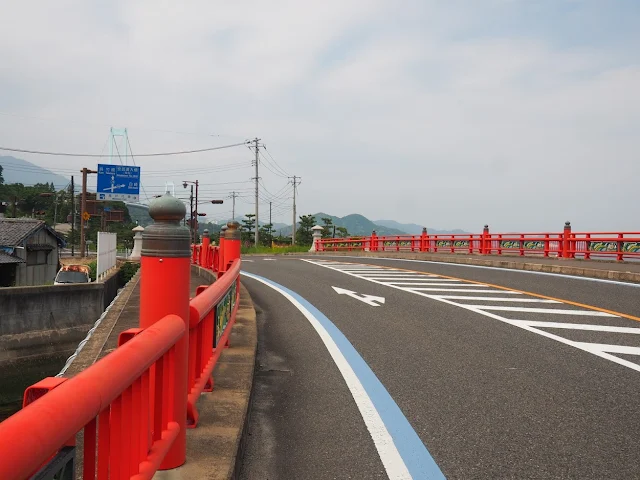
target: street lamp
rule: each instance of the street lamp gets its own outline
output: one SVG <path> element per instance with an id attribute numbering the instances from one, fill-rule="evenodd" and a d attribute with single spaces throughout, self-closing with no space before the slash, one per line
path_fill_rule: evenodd
<path id="1" fill-rule="evenodd" d="M 189 184 L 195 185 L 195 215 L 194 213 L 193 204 L 191 205 L 190 214 L 190 218 L 192 225 L 191 224 L 193 235 L 192 233 L 194 245 L 197 241 L 197 237 L 198 233 L 197 227 L 198 207 L 198 192 L 199 180 L 194 181 L 183 181 L 183 187 L 186 189 Z"/>

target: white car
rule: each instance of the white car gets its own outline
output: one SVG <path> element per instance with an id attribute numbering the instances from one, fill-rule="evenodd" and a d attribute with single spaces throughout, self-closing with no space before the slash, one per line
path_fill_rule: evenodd
<path id="1" fill-rule="evenodd" d="M 64 265 L 57 274 L 54 281 L 54 285 L 68 284 L 89 283 L 91 282 L 90 271 L 89 267 L 85 265 Z"/>

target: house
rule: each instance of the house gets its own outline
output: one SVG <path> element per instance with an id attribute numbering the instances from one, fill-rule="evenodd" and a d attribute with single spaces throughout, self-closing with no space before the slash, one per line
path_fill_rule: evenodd
<path id="1" fill-rule="evenodd" d="M 59 249 L 65 245 L 64 239 L 41 220 L 29 218 L 0 218 L 0 287 L 42 285 L 53 282 L 59 267 Z"/>

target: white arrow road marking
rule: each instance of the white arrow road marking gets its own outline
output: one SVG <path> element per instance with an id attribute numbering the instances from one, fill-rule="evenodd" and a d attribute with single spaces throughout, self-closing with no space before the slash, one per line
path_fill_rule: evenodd
<path id="1" fill-rule="evenodd" d="M 377 296 L 369 295 L 365 295 L 359 296 L 356 292 L 341 288 L 332 286 L 336 293 L 350 296 L 367 304 L 374 307 L 381 306 L 376 303 L 385 304 L 385 298 Z"/>

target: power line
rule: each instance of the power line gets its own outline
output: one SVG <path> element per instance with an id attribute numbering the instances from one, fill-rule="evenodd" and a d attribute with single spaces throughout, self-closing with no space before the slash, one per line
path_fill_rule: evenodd
<path id="1" fill-rule="evenodd" d="M 136 155 L 139 157 L 144 157 L 167 156 L 188 154 L 205 152 L 229 148 L 245 145 L 247 144 L 246 140 L 245 142 L 226 145 L 222 146 L 205 148 L 204 149 L 188 150 L 172 152 L 164 152 L 140 154 Z M 80 157 L 104 157 L 104 154 L 92 154 L 70 153 L 56 152 L 32 150 L 3 147 L 0 146 L 0 150 L 5 151 L 46 155 L 57 156 Z"/>
<path id="2" fill-rule="evenodd" d="M 273 162 L 275 167 L 282 172 L 285 176 L 289 176 L 289 174 L 281 167 L 279 165 L 270 153 L 267 148 L 265 144 L 264 147 L 264 149 L 267 154 L 271 159 Z"/>

